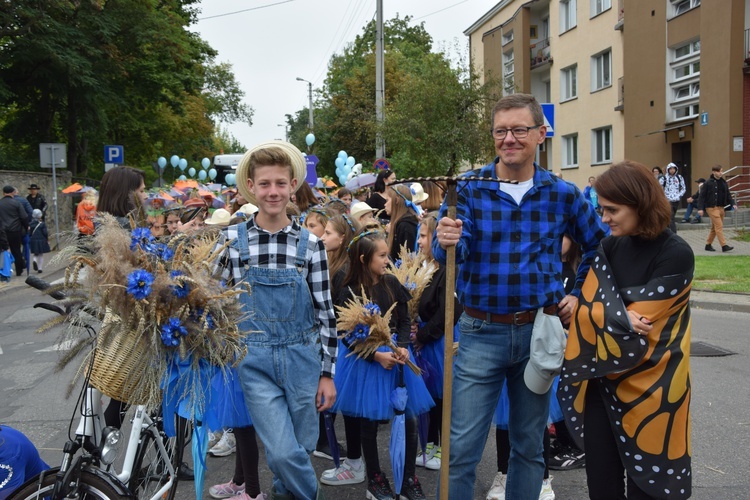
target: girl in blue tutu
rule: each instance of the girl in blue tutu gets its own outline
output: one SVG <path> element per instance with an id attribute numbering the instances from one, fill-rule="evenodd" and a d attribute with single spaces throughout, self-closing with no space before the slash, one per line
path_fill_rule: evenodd
<path id="1" fill-rule="evenodd" d="M 350 356 L 351 350 L 346 340 L 342 341 L 337 363 L 336 385 L 337 399 L 333 409 L 347 416 L 360 418 L 361 442 L 368 479 L 368 498 L 382 499 L 394 497 L 389 482 L 380 467 L 377 443 L 378 423 L 392 419 L 395 412 L 390 402 L 390 394 L 398 385 L 400 376 L 399 369 L 410 356 L 409 348 L 410 323 L 408 312 L 409 293 L 393 275 L 387 273 L 389 261 L 385 235 L 379 231 L 363 227 L 352 240 L 349 246 L 350 265 L 340 293 L 333 299 L 336 305 L 342 306 L 363 288 L 370 301 L 378 306 L 382 312 L 388 311 L 392 305 L 397 304 L 392 312 L 390 326 L 396 337 L 397 353 L 392 352 L 389 347 L 383 347 L 368 358 L 358 358 L 354 355 Z M 429 410 L 434 403 L 421 377 L 416 375 L 410 369 L 403 369 L 403 378 L 408 394 L 406 410 L 406 451 L 403 483 L 401 487 L 401 495 L 408 498 L 423 498 L 421 487 L 415 473 L 415 462 L 418 444 L 417 429 L 417 416 Z"/>
<path id="2" fill-rule="evenodd" d="M 434 261 L 431 249 L 432 239 L 437 223 L 435 215 L 426 215 L 420 223 L 417 242 L 420 252 L 427 256 L 425 265 L 437 267 L 430 282 L 424 290 L 420 298 L 418 311 L 419 315 L 418 322 L 412 324 L 411 329 L 412 348 L 415 354 L 415 361 L 422 370 L 422 376 L 428 389 L 436 404 L 430 411 L 425 454 L 419 453 L 415 464 L 433 470 L 439 470 L 441 463 L 440 431 L 442 423 L 443 373 L 445 343 L 444 339 L 446 301 L 445 290 L 445 268 Z M 460 317 L 463 308 L 454 296 L 454 322 L 452 328 Z"/>

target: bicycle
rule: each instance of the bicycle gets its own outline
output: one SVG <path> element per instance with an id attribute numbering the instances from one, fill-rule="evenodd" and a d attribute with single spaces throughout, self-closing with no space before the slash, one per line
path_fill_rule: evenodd
<path id="1" fill-rule="evenodd" d="M 118 456 L 123 434 L 119 428 L 105 426 L 102 408 L 102 393 L 90 385 L 87 375 L 76 405 L 80 417 L 74 437 L 70 433 L 76 414 L 72 416 L 69 431 L 69 439 L 64 446 L 61 465 L 44 472 L 29 480 L 10 496 L 9 500 L 51 499 L 55 500 L 72 498 L 88 500 L 155 499 L 174 500 L 183 453 L 189 431 L 187 421 L 176 416 L 176 436 L 169 438 L 164 431 L 164 420 L 160 411 L 150 416 L 143 405 L 135 406 L 124 458 L 120 472 L 114 471 L 114 463 Z M 44 291 L 49 288 L 49 284 L 31 275 L 25 283 Z M 42 303 L 33 305 L 64 315 L 66 311 L 55 304 Z M 80 325 L 91 336 L 96 334 L 92 325 Z M 66 297 L 61 292 L 52 292 L 51 296 L 58 300 Z"/>

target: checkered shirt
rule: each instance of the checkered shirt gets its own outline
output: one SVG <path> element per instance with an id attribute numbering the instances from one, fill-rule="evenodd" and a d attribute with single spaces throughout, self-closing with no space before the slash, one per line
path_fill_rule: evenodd
<path id="1" fill-rule="evenodd" d="M 582 263 L 578 270 L 573 295 L 578 295 L 600 240 L 610 232 L 576 186 L 561 179 L 535 165 L 533 185 L 523 197 L 519 207 L 510 195 L 501 191 L 498 183 L 490 181 L 471 181 L 458 184 L 457 217 L 463 221 L 462 236 L 456 248 L 457 280 L 456 287 L 459 301 L 465 306 L 491 313 L 505 314 L 534 309 L 558 303 L 565 296 L 562 275 L 561 246 L 562 236 L 567 233 L 582 246 L 584 254 Z M 434 237 L 432 248 L 435 259 L 444 264 L 446 260 L 446 252 Z M 495 169 L 496 161 L 481 168 L 477 176 L 496 179 Z M 444 202 L 439 213 L 439 218 L 446 214 L 447 208 Z"/>

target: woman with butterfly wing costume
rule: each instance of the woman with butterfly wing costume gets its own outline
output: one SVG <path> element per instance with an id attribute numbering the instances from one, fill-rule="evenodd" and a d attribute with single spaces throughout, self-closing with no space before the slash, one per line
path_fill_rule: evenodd
<path id="1" fill-rule="evenodd" d="M 591 499 L 688 498 L 691 494 L 690 404 L 691 388 L 689 362 L 691 320 L 689 300 L 694 267 L 694 254 L 687 243 L 667 229 L 671 216 L 670 207 L 658 183 L 645 166 L 627 161 L 616 165 L 599 177 L 595 184 L 603 211 L 603 221 L 610 226 L 611 236 L 603 240 L 586 279 L 570 329 L 558 395 L 571 434 L 586 451 L 587 480 Z"/>

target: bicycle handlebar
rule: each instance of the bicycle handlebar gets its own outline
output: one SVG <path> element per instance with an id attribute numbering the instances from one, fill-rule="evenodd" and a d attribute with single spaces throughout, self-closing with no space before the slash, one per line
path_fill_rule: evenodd
<path id="1" fill-rule="evenodd" d="M 25 281 L 26 284 L 41 291 L 45 292 L 51 287 L 50 283 L 42 279 L 32 275 L 29 275 Z M 58 290 L 52 292 L 48 293 L 51 297 L 57 300 L 61 300 L 66 298 L 65 292 Z"/>

